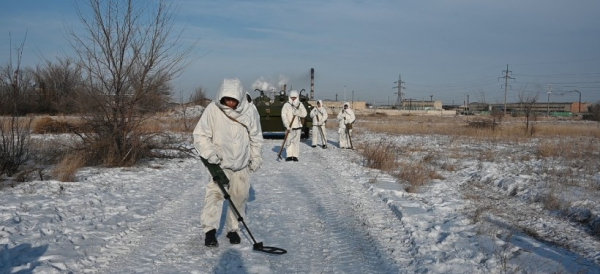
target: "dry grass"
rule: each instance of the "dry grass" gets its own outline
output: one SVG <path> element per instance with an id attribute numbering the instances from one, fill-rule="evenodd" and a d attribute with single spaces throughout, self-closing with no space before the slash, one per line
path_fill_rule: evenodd
<path id="1" fill-rule="evenodd" d="M 364 143 L 359 145 L 359 149 L 363 155 L 364 166 L 381 170 L 386 171 L 390 171 L 394 170 L 397 166 L 396 158 L 400 150 L 394 143 L 389 141 L 385 139 L 382 139 L 377 142 L 373 143 Z"/>
<path id="2" fill-rule="evenodd" d="M 415 192 L 421 187 L 427 183 L 434 179 L 445 179 L 441 175 L 437 173 L 433 167 L 422 162 L 415 163 L 413 162 L 403 162 L 398 165 L 400 170 L 397 176 L 400 181 L 407 182 L 408 186 L 404 189 L 408 192 Z"/>
<path id="3" fill-rule="evenodd" d="M 372 132 L 385 133 L 393 135 L 432 135 L 465 136 L 478 139 L 494 139 L 503 140 L 524 141 L 531 137 L 585 137 L 600 138 L 600 127 L 596 123 L 573 121 L 572 123 L 555 120 L 548 120 L 535 122 L 535 133 L 531 136 L 525 135 L 525 126 L 523 119 L 515 118 L 504 118 L 502 123 L 495 127 L 495 131 L 492 127 L 486 127 L 468 126 L 481 124 L 482 118 L 464 117 L 437 117 L 415 116 L 362 116 L 357 121 L 357 128 L 363 128 Z"/>
<path id="4" fill-rule="evenodd" d="M 86 133 L 91 132 L 91 129 L 85 125 L 85 121 L 81 117 L 67 116 L 37 116 L 33 118 L 31 128 L 32 132 L 38 134 L 55 134 L 76 132 L 81 133 Z"/>
<path id="5" fill-rule="evenodd" d="M 600 154 L 600 147 L 597 142 L 599 141 L 594 138 L 579 138 L 574 140 L 572 139 L 567 140 L 565 139 L 550 139 L 542 140 L 539 144 L 537 150 L 538 157 L 545 158 L 552 157 L 556 158 L 561 157 L 567 160 L 581 159 L 584 160 L 591 160 L 598 161 Z"/>
<path id="6" fill-rule="evenodd" d="M 86 165 L 86 155 L 82 153 L 73 153 L 71 154 L 67 154 L 55 167 L 52 171 L 52 175 L 58 180 L 64 182 L 74 182 L 76 179 L 75 174 L 78 169 Z"/>
<path id="7" fill-rule="evenodd" d="M 67 122 L 61 121 L 56 120 L 47 116 L 36 119 L 32 126 L 33 128 L 33 133 L 39 134 L 54 133 L 65 133 L 69 132 L 69 125 Z"/>

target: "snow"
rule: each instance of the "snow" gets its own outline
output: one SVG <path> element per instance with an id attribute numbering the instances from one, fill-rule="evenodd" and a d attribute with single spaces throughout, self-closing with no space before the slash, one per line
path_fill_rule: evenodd
<path id="1" fill-rule="evenodd" d="M 357 151 L 337 149 L 336 132 L 331 131 L 328 150 L 301 145 L 300 163 L 276 161 L 282 140 L 265 140 L 263 168 L 252 175 L 252 188 L 245 221 L 256 240 L 289 251 L 284 255 L 274 255 L 253 251 L 250 236 L 244 230 L 241 245 L 230 245 L 222 229 L 217 232 L 219 248 L 204 247 L 200 216 L 208 174 L 198 159 L 151 159 L 131 168 L 84 168 L 77 173 L 77 182 L 34 181 L 0 189 L 0 273 L 600 273 L 600 241 L 586 233 L 586 229 L 542 208 L 534 201 L 543 195 L 546 174 L 527 171 L 533 167 L 548 164 L 534 158 L 522 161 L 444 158 L 439 160 L 458 168 L 441 172 L 445 179 L 435 179 L 418 192 L 408 193 L 395 176 L 361 166 L 362 160 Z M 517 158 L 524 149 L 502 143 L 457 142 L 442 136 L 388 136 L 366 133 L 355 137 L 356 143 L 385 137 L 401 146 L 422 145 L 433 151 L 442 151 L 453 143 L 463 151 L 485 151 L 493 149 Z M 574 198 L 570 213 L 573 220 L 588 221 L 598 216 L 598 198 L 589 193 Z M 476 199 L 465 199 L 465 195 L 488 197 L 494 204 L 478 204 Z M 505 210 L 481 212 L 476 210 L 490 207 Z M 590 181 L 598 184 L 600 176 L 598 172 Z M 420 156 L 405 154 L 405 160 Z"/>

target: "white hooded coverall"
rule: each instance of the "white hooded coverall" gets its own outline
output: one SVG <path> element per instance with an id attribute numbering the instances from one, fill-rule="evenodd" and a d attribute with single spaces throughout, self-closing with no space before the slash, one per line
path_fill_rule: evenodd
<path id="1" fill-rule="evenodd" d="M 284 126 L 289 132 L 286 142 L 286 157 L 299 157 L 299 145 L 300 139 L 302 132 L 302 127 L 301 118 L 305 118 L 307 114 L 306 108 L 300 102 L 298 91 L 292 90 L 290 92 L 288 102 L 286 102 L 282 108 L 281 115 Z M 292 101 L 291 97 L 296 97 L 296 99 Z"/>
<path id="2" fill-rule="evenodd" d="M 326 124 L 328 117 L 328 113 L 321 100 L 318 100 L 318 105 L 311 111 L 310 116 L 312 119 L 313 128 L 312 135 L 312 146 L 319 145 L 327 145 Z M 321 143 L 317 142 L 321 139 Z M 318 107 L 319 104 L 322 107 Z"/>
<path id="3" fill-rule="evenodd" d="M 347 124 L 352 124 L 355 120 L 355 115 L 348 102 L 345 102 L 344 105 L 349 107 L 347 109 L 343 109 L 338 113 L 337 118 L 339 122 L 339 130 L 338 128 L 339 136 L 339 144 L 340 148 L 351 148 L 350 141 L 350 137 L 348 134 L 351 134 L 352 130 L 353 129 L 349 129 L 347 134 L 346 127 Z"/>
<path id="4" fill-rule="evenodd" d="M 262 163 L 262 151 L 263 141 L 258 112 L 247 100 L 246 96 L 241 83 L 238 79 L 225 79 L 217 91 L 216 99 L 207 106 L 193 132 L 194 146 L 200 155 L 212 163 L 218 163 L 230 181 L 228 188 L 230 198 L 240 213 L 245 219 L 245 210 L 250 188 L 249 177 L 249 172 L 258 170 Z M 224 196 L 217 184 L 211 178 L 206 188 L 205 200 L 201 215 L 202 228 L 204 233 L 214 229 L 219 229 Z M 236 216 L 230 207 L 226 217 L 226 232 L 239 231 L 239 223 Z M 233 109 L 221 103 L 222 97 L 229 97 L 238 100 L 237 108 Z"/>

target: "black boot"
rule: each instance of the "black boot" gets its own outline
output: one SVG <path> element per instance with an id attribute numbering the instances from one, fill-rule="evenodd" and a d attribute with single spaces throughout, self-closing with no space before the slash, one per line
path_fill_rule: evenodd
<path id="1" fill-rule="evenodd" d="M 294 160 L 293 159 L 293 157 L 287 157 L 285 160 L 286 162 Z"/>
<path id="2" fill-rule="evenodd" d="M 317 146 L 315 145 L 310 146 L 313 148 L 314 148 Z"/>
<path id="3" fill-rule="evenodd" d="M 292 157 L 292 159 L 294 162 L 298 162 L 299 161 L 297 157 Z"/>
<path id="4" fill-rule="evenodd" d="M 327 148 L 327 145 L 322 145 L 322 148 L 325 149 Z"/>
<path id="5" fill-rule="evenodd" d="M 210 247 L 218 247 L 218 242 L 216 238 L 216 229 L 213 229 L 205 233 L 205 246 Z"/>
<path id="6" fill-rule="evenodd" d="M 240 244 L 241 240 L 241 239 L 237 233 L 238 232 L 233 231 L 228 233 L 227 233 L 226 237 L 229 238 L 231 244 Z"/>

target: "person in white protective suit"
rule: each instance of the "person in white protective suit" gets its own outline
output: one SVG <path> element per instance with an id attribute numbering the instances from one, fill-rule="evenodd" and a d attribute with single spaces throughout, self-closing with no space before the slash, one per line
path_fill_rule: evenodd
<path id="1" fill-rule="evenodd" d="M 232 201 L 244 220 L 246 204 L 248 200 L 250 187 L 249 174 L 259 169 L 262 163 L 262 153 L 263 139 L 259 119 L 259 115 L 255 107 L 248 102 L 241 83 L 238 79 L 224 79 L 217 92 L 216 100 L 212 102 L 207 106 L 193 132 L 194 146 L 202 158 L 206 159 L 210 164 L 219 164 L 230 181 L 226 187 Z M 205 246 L 218 247 L 216 233 L 219 227 L 224 199 L 224 195 L 218 186 L 211 178 L 206 188 L 205 200 L 201 215 L 202 229 L 205 234 Z M 239 223 L 237 218 L 230 207 L 226 215 L 225 230 L 231 244 L 239 244 L 241 240 L 239 234 Z"/>
<path id="2" fill-rule="evenodd" d="M 300 102 L 299 93 L 295 90 L 291 90 L 289 94 L 289 98 L 282 108 L 281 115 L 283 123 L 288 135 L 285 143 L 286 149 L 286 161 L 298 161 L 299 151 L 299 144 L 302 131 L 302 125 L 301 118 L 305 118 L 307 115 L 306 107 Z"/>
<path id="3" fill-rule="evenodd" d="M 338 128 L 339 136 L 339 144 L 340 148 L 345 149 L 343 148 L 352 149 L 351 139 L 350 141 L 352 129 L 352 125 L 355 120 L 355 115 L 352 109 L 350 109 L 348 102 L 345 102 L 342 110 L 338 113 L 337 118 L 339 122 L 339 130 Z"/>
<path id="4" fill-rule="evenodd" d="M 323 105 L 322 100 L 318 100 L 316 108 L 311 111 L 310 116 L 312 119 L 313 128 L 312 133 L 312 146 L 313 148 L 318 145 L 325 149 L 327 146 L 326 123 L 328 118 L 328 114 L 326 109 Z M 318 140 L 322 140 L 319 144 Z"/>

